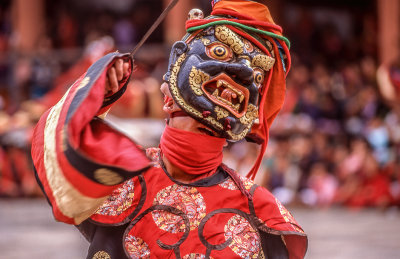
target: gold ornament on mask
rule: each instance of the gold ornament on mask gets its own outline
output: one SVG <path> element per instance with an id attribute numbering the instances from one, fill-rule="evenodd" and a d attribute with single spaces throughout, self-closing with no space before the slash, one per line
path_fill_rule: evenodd
<path id="1" fill-rule="evenodd" d="M 245 115 L 244 116 L 240 118 L 240 122 L 245 125 L 251 125 L 253 121 L 257 118 L 258 118 L 258 111 L 257 107 L 251 104 L 249 104 L 248 108 Z"/>
<path id="2" fill-rule="evenodd" d="M 194 67 L 193 66 L 189 75 L 189 83 L 193 91 L 196 95 L 200 96 L 204 94 L 203 90 L 201 88 L 202 84 L 210 79 L 210 76 L 207 74 L 199 70 Z"/>
<path id="3" fill-rule="evenodd" d="M 237 141 L 243 139 L 247 134 L 250 131 L 252 124 L 248 124 L 246 128 L 239 134 L 235 134 L 230 130 L 227 131 L 227 133 L 231 138 L 232 140 Z"/>
<path id="4" fill-rule="evenodd" d="M 205 45 L 206 46 L 210 44 L 211 42 L 209 39 L 202 37 L 201 40 L 204 46 Z"/>
<path id="5" fill-rule="evenodd" d="M 242 54 L 244 50 L 244 43 L 237 34 L 225 26 L 216 26 L 215 29 L 215 35 L 218 40 L 226 44 L 231 47 L 233 51 L 237 54 Z"/>
<path id="6" fill-rule="evenodd" d="M 260 55 L 256 55 L 252 60 L 252 66 L 255 67 L 259 67 L 266 71 L 269 71 L 273 66 L 275 62 L 275 59 L 266 55 L 258 54 Z"/>
<path id="7" fill-rule="evenodd" d="M 215 111 L 217 115 L 217 119 L 219 120 L 219 119 L 228 117 L 229 113 L 228 111 L 218 106 L 216 106 L 214 110 Z"/>

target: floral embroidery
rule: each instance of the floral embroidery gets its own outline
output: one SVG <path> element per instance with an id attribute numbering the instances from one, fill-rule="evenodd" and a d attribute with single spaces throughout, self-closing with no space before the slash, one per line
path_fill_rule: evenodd
<path id="1" fill-rule="evenodd" d="M 238 187 L 237 186 L 231 178 L 229 177 L 228 179 L 223 182 L 219 184 L 220 187 L 231 190 L 238 190 Z"/>
<path id="2" fill-rule="evenodd" d="M 260 238 L 257 232 L 253 229 L 248 221 L 243 217 L 239 215 L 234 215 L 236 216 L 231 217 L 227 223 L 224 228 L 225 233 L 224 235 L 226 240 L 231 237 L 232 241 L 229 246 L 233 252 L 242 258 L 258 258 L 261 251 L 261 247 Z"/>
<path id="3" fill-rule="evenodd" d="M 131 235 L 127 235 L 125 238 L 125 250 L 127 251 L 131 258 L 140 259 L 138 258 L 145 259 L 150 258 L 150 250 L 147 243 L 145 242 L 140 238 Z"/>
<path id="4" fill-rule="evenodd" d="M 275 199 L 276 203 L 282 216 L 286 222 L 291 223 L 291 225 L 297 232 L 304 233 L 304 231 L 298 227 L 297 226 L 298 224 L 294 218 L 291 214 L 282 204 L 276 197 Z"/>
<path id="5" fill-rule="evenodd" d="M 158 148 L 153 148 L 155 147 L 146 149 L 146 156 L 150 158 L 153 162 L 154 167 L 161 168 L 160 161 L 160 149 Z"/>
<path id="6" fill-rule="evenodd" d="M 165 188 L 157 193 L 156 197 L 153 203 L 155 205 L 161 204 L 162 205 L 168 205 L 176 208 L 184 212 L 188 217 L 190 224 L 190 230 L 196 229 L 206 214 L 206 205 L 203 197 L 195 187 L 182 186 L 174 184 Z M 157 210 L 152 212 L 153 220 L 160 229 L 173 233 L 184 232 L 186 227 L 182 218 L 166 211 Z"/>
<path id="7" fill-rule="evenodd" d="M 247 178 L 240 175 L 239 176 L 242 181 L 244 185 L 245 189 L 249 191 L 255 184 L 253 181 Z"/>
<path id="8" fill-rule="evenodd" d="M 182 257 L 182 259 L 204 259 L 206 258 L 205 255 L 197 253 L 190 253 L 192 254 L 188 254 Z M 210 257 L 208 258 L 212 259 L 214 258 Z"/>
<path id="9" fill-rule="evenodd" d="M 96 214 L 108 216 L 118 216 L 123 212 L 131 207 L 134 199 L 134 184 L 132 178 L 126 182 L 122 186 L 114 190 L 110 196 L 95 213 Z"/>
<path id="10" fill-rule="evenodd" d="M 238 190 L 238 188 L 234 181 L 229 177 L 228 179 L 223 182 L 219 184 L 220 187 L 231 190 Z M 249 179 L 239 175 L 240 178 L 244 185 L 245 189 L 249 191 L 252 187 L 254 184 L 254 182 L 253 181 Z"/>

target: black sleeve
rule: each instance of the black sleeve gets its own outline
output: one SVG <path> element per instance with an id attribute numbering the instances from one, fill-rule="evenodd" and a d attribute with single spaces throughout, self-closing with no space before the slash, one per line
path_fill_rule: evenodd
<path id="1" fill-rule="evenodd" d="M 89 220 L 86 220 L 81 223 L 82 224 L 76 225 L 75 225 L 80 232 L 85 238 L 89 243 L 91 243 L 93 239 L 94 234 L 96 231 L 97 226 L 94 224 Z"/>
<path id="2" fill-rule="evenodd" d="M 263 251 L 266 259 L 288 259 L 289 257 L 288 251 L 281 237 L 281 235 L 277 235 L 271 234 L 261 231 L 260 232 L 262 247 Z"/>
<path id="3" fill-rule="evenodd" d="M 94 258 L 94 255 L 99 252 L 104 253 L 110 256 L 110 258 L 128 259 L 124 251 L 123 244 L 123 239 L 124 233 L 129 223 L 119 226 L 108 226 L 98 225 L 89 219 L 76 226 L 85 238 L 89 241 L 90 245 L 88 251 L 87 258 Z"/>

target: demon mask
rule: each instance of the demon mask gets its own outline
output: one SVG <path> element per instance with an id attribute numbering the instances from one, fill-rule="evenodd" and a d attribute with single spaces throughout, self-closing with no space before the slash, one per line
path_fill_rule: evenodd
<path id="1" fill-rule="evenodd" d="M 185 113 L 217 132 L 220 136 L 232 141 L 236 141 L 244 138 L 258 118 L 259 106 L 259 95 L 269 71 L 276 61 L 273 55 L 262 51 L 246 38 L 224 25 L 217 25 L 185 36 L 183 40 L 175 43 L 172 48 L 169 61 L 169 68 L 163 79 L 169 84 L 170 92 L 175 102 Z M 263 39 L 266 49 L 271 50 L 271 43 Z"/>

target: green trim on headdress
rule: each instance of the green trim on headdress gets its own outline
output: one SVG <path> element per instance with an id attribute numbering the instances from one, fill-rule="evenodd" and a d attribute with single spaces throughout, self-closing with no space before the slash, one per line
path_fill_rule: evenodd
<path id="1" fill-rule="evenodd" d="M 258 29 L 248 26 L 235 22 L 231 21 L 221 20 L 219 21 L 213 21 L 206 24 L 201 25 L 188 28 L 187 31 L 189 33 L 215 25 L 222 25 L 220 24 L 228 25 L 232 25 L 243 29 L 249 31 L 258 33 L 284 41 L 289 49 L 290 49 L 290 41 L 285 37 L 271 32 Z"/>

